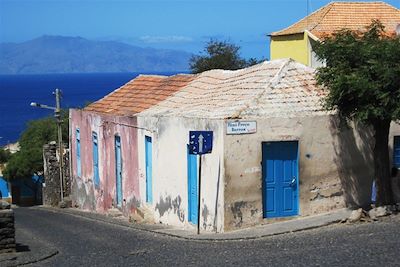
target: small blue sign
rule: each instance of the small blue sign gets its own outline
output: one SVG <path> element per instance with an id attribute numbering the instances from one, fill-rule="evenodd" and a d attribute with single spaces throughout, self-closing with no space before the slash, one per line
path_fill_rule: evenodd
<path id="1" fill-rule="evenodd" d="M 196 154 L 200 155 L 202 154 L 211 153 L 212 149 L 213 137 L 213 132 L 211 131 L 190 131 L 189 134 L 189 153 L 192 154 Z"/>

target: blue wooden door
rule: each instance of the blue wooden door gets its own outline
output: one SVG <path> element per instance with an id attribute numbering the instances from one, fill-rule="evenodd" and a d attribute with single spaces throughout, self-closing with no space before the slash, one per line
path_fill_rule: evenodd
<path id="1" fill-rule="evenodd" d="M 77 172 L 77 176 L 80 177 L 81 177 L 81 153 L 80 136 L 80 130 L 78 129 L 76 129 L 76 152 Z"/>
<path id="2" fill-rule="evenodd" d="M 121 146 L 121 141 L 119 136 L 115 136 L 115 155 L 116 161 L 115 159 L 116 169 L 116 197 L 117 205 L 119 208 L 122 204 L 122 178 L 122 165 Z"/>
<path id="3" fill-rule="evenodd" d="M 194 224 L 197 224 L 198 218 L 198 172 L 197 159 L 197 155 L 189 154 L 189 146 L 187 149 L 187 160 L 188 182 L 188 221 Z"/>
<path id="4" fill-rule="evenodd" d="M 152 155 L 152 138 L 147 136 L 145 138 L 145 155 L 146 175 L 146 200 L 148 203 L 152 203 Z"/>
<path id="5" fill-rule="evenodd" d="M 281 217 L 297 215 L 298 213 L 298 203 L 299 199 L 298 194 L 299 187 L 298 180 L 298 141 L 286 141 L 284 142 L 266 142 L 262 144 L 262 159 L 263 193 L 263 212 L 264 218 Z"/>
<path id="6" fill-rule="evenodd" d="M 98 145 L 98 140 L 97 133 L 93 132 L 93 137 L 92 135 L 93 141 L 93 168 L 94 182 L 95 186 L 99 186 L 100 182 L 99 172 L 99 168 Z"/>
<path id="7" fill-rule="evenodd" d="M 397 168 L 400 168 L 400 136 L 395 136 L 394 138 L 393 155 L 393 166 Z"/>

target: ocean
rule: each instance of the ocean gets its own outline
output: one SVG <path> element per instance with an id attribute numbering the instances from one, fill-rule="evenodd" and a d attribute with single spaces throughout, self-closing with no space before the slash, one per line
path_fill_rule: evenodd
<path id="1" fill-rule="evenodd" d="M 0 75 L 0 146 L 16 142 L 22 132 L 26 127 L 28 121 L 44 117 L 53 115 L 53 111 L 30 106 L 31 101 L 51 106 L 55 106 L 55 97 L 52 93 L 58 88 L 62 91 L 62 97 L 61 104 L 63 108 L 71 108 L 82 107 L 89 102 L 94 102 L 139 75 L 139 73 L 109 73 L 99 74 L 54 74 L 32 75 Z M 153 73 L 151 74 L 172 75 L 177 73 L 167 72 L 169 73 Z"/>

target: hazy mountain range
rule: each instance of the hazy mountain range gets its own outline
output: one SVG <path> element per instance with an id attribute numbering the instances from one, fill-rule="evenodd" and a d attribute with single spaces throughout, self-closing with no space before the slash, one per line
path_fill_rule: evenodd
<path id="1" fill-rule="evenodd" d="M 78 37 L 48 36 L 43 36 L 32 40 L 21 43 L 4 43 L 0 44 L 0 74 L 28 74 L 51 73 L 85 73 L 108 72 L 153 72 L 184 71 L 188 71 L 188 62 L 191 54 L 187 52 L 174 50 L 167 50 L 148 48 L 143 48 L 113 41 L 93 41 Z"/>

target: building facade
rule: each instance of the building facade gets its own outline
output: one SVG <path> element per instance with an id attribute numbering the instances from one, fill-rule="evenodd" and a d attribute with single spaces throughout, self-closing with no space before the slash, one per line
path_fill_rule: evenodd
<path id="1" fill-rule="evenodd" d="M 282 30 L 277 31 L 270 34 L 270 54 L 271 60 L 283 58 L 291 58 L 308 66 L 315 68 L 322 64 L 317 59 L 313 47 L 316 42 L 320 42 L 324 37 L 342 29 L 348 29 L 356 31 L 364 31 L 366 27 L 372 23 L 372 20 L 380 20 L 389 34 L 396 34 L 396 28 L 400 27 L 400 10 L 383 2 L 332 2 L 290 26 Z"/>
<path id="2" fill-rule="evenodd" d="M 124 86 L 82 110 L 70 110 L 71 150 L 73 181 L 73 201 L 81 208 L 103 212 L 113 208 L 119 209 L 125 214 L 151 218 L 153 222 L 166 224 L 193 230 L 199 224 L 201 231 L 222 232 L 265 223 L 271 219 L 313 215 L 345 207 L 370 205 L 371 186 L 373 177 L 372 134 L 370 130 L 355 124 L 345 127 L 336 114 L 324 111 L 321 106 L 321 100 L 325 93 L 316 83 L 313 69 L 291 60 L 284 59 L 265 62 L 245 69 L 234 71 L 212 70 L 193 76 L 157 78 L 163 80 L 151 90 L 147 87 Z M 201 156 L 189 153 L 193 131 L 212 131 L 212 151 Z M 167 84 L 171 90 L 159 101 L 148 101 Z M 392 124 L 390 140 L 396 140 L 400 134 L 400 125 Z M 141 76 L 128 84 L 137 85 L 151 77 Z M 391 141 L 389 145 L 396 151 L 396 141 Z M 148 105 L 137 110 L 139 102 Z M 396 152 L 393 158 L 397 160 Z"/>

